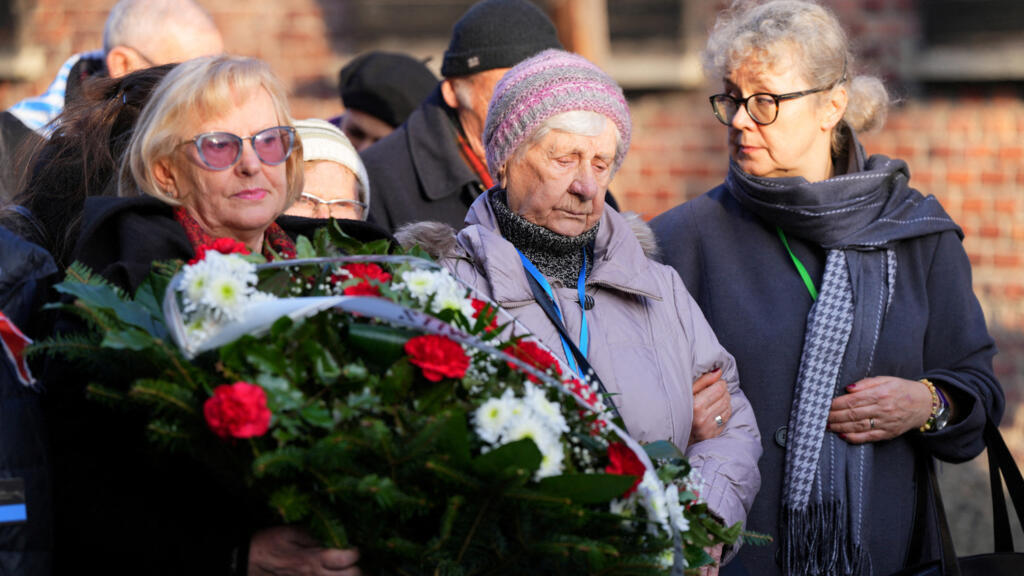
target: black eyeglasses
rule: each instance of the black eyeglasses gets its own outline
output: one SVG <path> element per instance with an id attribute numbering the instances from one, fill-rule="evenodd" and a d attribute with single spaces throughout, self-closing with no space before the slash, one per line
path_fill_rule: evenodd
<path id="1" fill-rule="evenodd" d="M 262 163 L 271 166 L 279 165 L 287 160 L 293 150 L 295 138 L 295 129 L 288 126 L 275 126 L 261 131 L 247 138 L 243 138 L 228 132 L 211 132 L 198 135 L 182 144 L 194 143 L 200 159 L 208 168 L 218 171 L 225 170 L 235 165 L 240 159 L 245 140 L 249 140 L 257 156 Z"/>
<path id="2" fill-rule="evenodd" d="M 723 124 L 729 126 L 742 103 L 746 109 L 747 113 L 754 122 L 762 126 L 771 124 L 778 118 L 779 102 L 798 98 L 831 89 L 835 85 L 784 94 L 756 93 L 745 98 L 736 98 L 726 93 L 716 94 L 709 97 L 715 117 Z"/>

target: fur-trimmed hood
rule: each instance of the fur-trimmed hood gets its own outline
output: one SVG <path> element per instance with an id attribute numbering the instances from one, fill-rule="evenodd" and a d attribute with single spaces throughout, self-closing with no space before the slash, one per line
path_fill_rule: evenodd
<path id="1" fill-rule="evenodd" d="M 457 231 L 451 226 L 445 223 L 424 221 L 406 224 L 396 231 L 395 236 L 399 243 L 404 247 L 420 246 L 436 259 L 455 256 L 457 252 Z M 647 257 L 660 262 L 660 252 L 653 231 L 640 215 L 634 212 L 619 213 L 629 225 Z"/>

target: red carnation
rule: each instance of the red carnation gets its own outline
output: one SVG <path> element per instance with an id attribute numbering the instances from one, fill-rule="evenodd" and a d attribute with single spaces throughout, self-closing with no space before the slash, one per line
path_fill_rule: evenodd
<path id="1" fill-rule="evenodd" d="M 247 438 L 261 436 L 267 432 L 272 414 L 267 406 L 267 400 L 265 392 L 260 386 L 244 382 L 236 382 L 230 385 L 222 385 L 215 388 L 212 395 L 204 404 L 204 414 L 208 424 L 213 432 L 222 437 Z"/>
<path id="2" fill-rule="evenodd" d="M 560 376 L 562 372 L 558 362 L 552 354 L 533 341 L 520 340 L 516 343 L 506 347 L 502 350 L 507 354 L 524 362 L 542 372 L 546 373 L 551 369 Z M 540 382 L 537 378 L 531 374 L 527 374 L 528 379 L 533 382 Z M 515 371 L 519 368 L 511 362 L 507 362 L 508 366 Z"/>
<path id="3" fill-rule="evenodd" d="M 244 243 L 231 238 L 223 237 L 225 238 L 218 238 L 211 244 L 206 244 L 196 247 L 195 252 L 195 257 L 188 263 L 192 265 L 202 260 L 206 257 L 207 252 L 218 252 L 224 254 L 239 254 L 248 255 L 251 253 Z"/>
<path id="4" fill-rule="evenodd" d="M 413 338 L 406 342 L 404 348 L 409 357 L 411 363 L 421 368 L 425 378 L 435 383 L 445 377 L 454 378 L 460 378 L 464 376 L 469 366 L 470 361 L 460 345 L 446 337 L 438 335 L 426 335 Z"/>
<path id="5" fill-rule="evenodd" d="M 623 443 L 619 442 L 609 443 L 608 451 L 608 455 L 610 463 L 605 470 L 607 474 L 624 475 L 631 475 L 636 477 L 632 486 L 622 494 L 622 498 L 626 498 L 632 494 L 640 483 L 645 472 L 645 466 L 631 449 Z"/>
<path id="6" fill-rule="evenodd" d="M 374 263 L 351 263 L 341 267 L 348 272 L 352 278 L 357 278 L 363 281 L 345 288 L 342 294 L 352 296 L 378 296 L 381 294 L 379 286 L 369 281 L 375 280 L 381 283 L 387 283 L 391 281 L 392 277 L 390 273 L 386 272 L 378 265 Z M 343 280 L 344 276 L 332 276 L 330 281 L 335 282 Z"/>
<path id="7" fill-rule="evenodd" d="M 496 309 L 487 302 L 472 297 L 471 304 L 475 311 L 473 315 L 473 319 L 477 319 L 482 314 L 491 318 L 490 323 L 483 329 L 487 332 L 497 329 L 498 325 L 497 318 Z"/>

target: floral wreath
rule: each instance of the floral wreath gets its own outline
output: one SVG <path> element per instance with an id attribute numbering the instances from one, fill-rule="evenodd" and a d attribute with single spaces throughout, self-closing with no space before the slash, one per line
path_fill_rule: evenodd
<path id="1" fill-rule="evenodd" d="M 741 537 L 741 526 L 722 527 L 699 496 L 702 480 L 675 446 L 666 441 L 640 446 L 608 412 L 600 394 L 574 374 L 498 305 L 481 298 L 418 250 L 397 256 L 385 241 L 359 244 L 334 225 L 296 243 L 297 259 L 269 262 L 227 238 L 201 248 L 190 263 L 160 263 L 131 298 L 76 263 L 58 290 L 78 301 L 61 307 L 86 319 L 94 332 L 73 341 L 57 339 L 35 345 L 32 351 L 89 356 L 131 353 L 143 361 L 124 383 L 90 384 L 89 392 L 148 415 L 147 435 L 160 447 L 186 450 L 207 465 L 223 468 L 266 504 L 278 522 L 303 525 L 327 547 L 359 546 L 364 566 L 401 573 L 444 572 L 660 574 L 690 572 L 713 561 L 704 549 L 719 544 L 736 544 Z"/>

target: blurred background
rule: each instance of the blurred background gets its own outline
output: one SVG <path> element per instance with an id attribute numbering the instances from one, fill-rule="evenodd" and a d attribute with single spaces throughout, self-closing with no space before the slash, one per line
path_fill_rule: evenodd
<path id="1" fill-rule="evenodd" d="M 1001 427 L 1020 464 L 1024 458 L 1024 298 L 1024 3 L 1020 0 L 823 0 L 843 21 L 859 57 L 854 70 L 880 75 L 897 101 L 882 131 L 861 137 L 868 152 L 900 157 L 910 163 L 912 186 L 937 197 L 966 232 L 965 246 L 974 267 L 974 286 L 1000 350 L 995 367 L 1007 393 L 1007 411 Z M 724 128 L 713 118 L 707 96 L 720 89 L 720 81 L 704 79 L 698 59 L 716 12 L 728 3 L 718 0 L 535 0 L 554 18 L 564 45 L 601 65 L 626 89 L 634 120 L 632 150 L 611 188 L 622 206 L 650 218 L 721 183 L 727 168 Z M 328 118 L 343 111 L 337 89 L 339 68 L 356 55 L 371 48 L 401 51 L 426 59 L 436 74 L 454 22 L 474 2 L 467 0 L 200 0 L 222 30 L 228 52 L 266 59 L 290 89 L 294 116 Z M 72 54 L 101 48 L 103 24 L 115 0 L 0 0 L 0 110 L 45 90 L 63 62 Z M 941 467 L 944 495 L 961 555 L 989 551 L 992 545 L 987 464 L 982 456 L 965 465 Z M 1024 540 L 1015 524 L 1018 551 Z"/>

